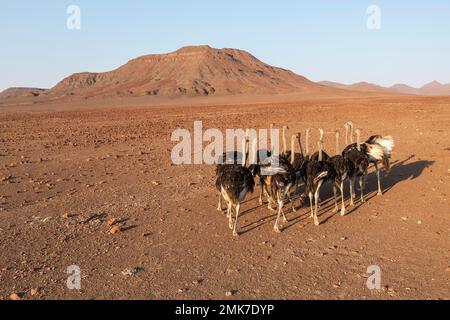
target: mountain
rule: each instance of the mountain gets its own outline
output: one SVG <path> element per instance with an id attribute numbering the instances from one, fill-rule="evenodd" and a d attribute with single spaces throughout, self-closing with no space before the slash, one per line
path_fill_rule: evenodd
<path id="1" fill-rule="evenodd" d="M 378 85 L 372 83 L 364 82 L 361 82 L 357 83 L 347 86 L 348 89 L 357 91 L 366 92 L 377 92 L 381 93 L 388 92 L 390 91 L 388 89 Z"/>
<path id="2" fill-rule="evenodd" d="M 424 94 L 433 95 L 450 95 L 450 84 L 442 84 L 438 81 L 434 81 L 427 84 L 420 88 L 420 92 Z"/>
<path id="3" fill-rule="evenodd" d="M 404 94 L 427 95 L 450 95 L 450 84 L 442 84 L 436 81 L 434 81 L 425 85 L 420 88 L 416 88 L 409 86 L 405 84 L 396 84 L 390 87 L 385 87 L 365 82 L 361 82 L 349 85 L 346 85 L 341 83 L 329 81 L 322 81 L 318 83 L 320 84 L 336 88 L 343 89 L 365 92 L 393 93 Z"/>
<path id="4" fill-rule="evenodd" d="M 414 94 L 420 94 L 419 89 L 409 86 L 405 84 L 396 84 L 388 88 L 389 90 L 394 91 L 399 93 Z"/>
<path id="5" fill-rule="evenodd" d="M 68 76 L 45 94 L 51 97 L 78 96 L 86 98 L 97 96 L 141 96 L 145 95 L 154 96 L 203 96 L 250 93 L 266 94 L 277 93 L 300 92 L 322 87 L 305 78 L 290 71 L 265 64 L 247 52 L 235 49 L 215 49 L 208 46 L 189 46 L 167 54 L 156 54 L 146 55 L 132 60 L 115 70 L 103 73 L 79 73 Z"/>
<path id="6" fill-rule="evenodd" d="M 388 92 L 390 91 L 386 88 L 379 86 L 378 85 L 366 82 L 360 82 L 349 85 L 344 84 L 336 82 L 328 81 L 320 81 L 322 82 L 318 82 L 318 83 L 323 85 L 341 89 L 354 90 L 354 91 L 367 92 L 374 92 L 381 93 Z"/>
<path id="7" fill-rule="evenodd" d="M 325 86 L 332 87 L 342 89 L 347 89 L 348 86 L 347 85 L 336 82 L 330 81 L 321 81 L 317 83 Z"/>
<path id="8" fill-rule="evenodd" d="M 33 97 L 38 96 L 45 92 L 47 90 L 45 89 L 36 88 L 16 87 L 12 87 L 0 92 L 0 98 L 3 99 L 9 98 L 28 97 Z"/>

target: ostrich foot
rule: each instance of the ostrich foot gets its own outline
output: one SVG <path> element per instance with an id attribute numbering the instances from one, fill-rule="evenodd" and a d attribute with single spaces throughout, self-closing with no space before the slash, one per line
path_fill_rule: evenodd
<path id="1" fill-rule="evenodd" d="M 320 224 L 320 223 L 316 217 L 314 220 L 314 222 L 315 226 L 319 226 Z"/>
<path id="2" fill-rule="evenodd" d="M 233 234 L 234 237 L 238 237 L 239 236 L 238 232 L 234 231 Z"/>
<path id="3" fill-rule="evenodd" d="M 347 210 L 343 209 L 341 211 L 341 216 L 345 216 L 346 215 L 346 211 Z"/>
<path id="4" fill-rule="evenodd" d="M 275 225 L 274 230 L 276 233 L 281 233 L 281 231 L 278 226 L 276 226 Z"/>

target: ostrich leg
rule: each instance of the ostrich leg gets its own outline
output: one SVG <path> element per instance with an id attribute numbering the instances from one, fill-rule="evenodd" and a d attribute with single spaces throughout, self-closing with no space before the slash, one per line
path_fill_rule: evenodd
<path id="1" fill-rule="evenodd" d="M 359 179 L 360 191 L 361 203 L 365 203 L 364 194 L 364 175 L 362 175 Z"/>
<path id="2" fill-rule="evenodd" d="M 237 229 L 237 225 L 238 219 L 240 208 L 240 204 L 237 204 L 236 207 L 236 215 L 234 223 L 233 234 L 233 236 L 238 236 Z"/>
<path id="3" fill-rule="evenodd" d="M 219 195 L 219 199 L 217 209 L 217 211 L 222 211 L 222 200 L 221 202 L 222 196 L 220 192 Z"/>
<path id="4" fill-rule="evenodd" d="M 313 205 L 313 193 L 311 192 L 309 192 L 310 205 L 311 213 L 311 218 L 315 217 L 314 216 Z"/>
<path id="5" fill-rule="evenodd" d="M 375 166 L 377 178 L 378 187 L 378 191 L 377 195 L 379 196 L 383 195 L 383 193 L 381 187 L 380 174 L 380 170 L 377 163 L 375 163 Z"/>
<path id="6" fill-rule="evenodd" d="M 284 210 L 281 210 L 283 218 L 283 222 L 286 223 L 288 222 L 288 220 L 286 216 L 285 215 Z M 280 198 L 282 205 L 284 204 L 284 200 L 286 196 L 286 194 L 284 194 L 282 198 Z M 290 200 L 292 205 L 293 205 L 293 201 L 292 199 Z M 287 190 L 286 193 L 289 193 L 289 190 Z M 295 209 L 293 206 L 294 211 L 295 213 Z"/>
<path id="7" fill-rule="evenodd" d="M 275 222 L 274 229 L 275 232 L 279 233 L 281 232 L 279 228 L 279 222 L 280 216 L 282 213 L 284 217 L 283 206 L 284 202 L 282 198 L 279 195 L 278 197 L 278 211 L 277 218 Z"/>
<path id="8" fill-rule="evenodd" d="M 345 203 L 344 194 L 344 184 L 342 180 L 340 184 L 341 199 L 342 203 L 341 210 L 341 216 L 344 216 L 346 213 Z"/>
<path id="9" fill-rule="evenodd" d="M 319 223 L 317 215 L 318 209 L 318 202 L 320 190 L 321 187 L 323 182 L 321 179 L 318 183 L 317 188 L 314 195 L 315 201 L 314 219 L 314 224 L 317 226 L 319 226 L 320 223 Z"/>
<path id="10" fill-rule="evenodd" d="M 265 189 L 265 186 L 262 178 L 260 178 L 260 185 L 261 189 L 260 187 L 259 203 L 261 206 L 263 203 L 263 197 Z"/>
<path id="11" fill-rule="evenodd" d="M 232 229 L 233 227 L 232 209 L 232 205 L 231 202 L 228 202 L 228 207 L 227 216 L 229 220 L 229 228 Z"/>
<path id="12" fill-rule="evenodd" d="M 338 210 L 337 197 L 337 191 L 336 182 L 333 186 L 334 201 L 335 207 L 333 211 L 333 213 L 336 213 L 339 209 Z"/>
<path id="13" fill-rule="evenodd" d="M 354 199 L 354 195 L 355 197 L 354 191 L 355 177 L 352 177 L 349 182 L 350 190 L 350 202 L 351 206 L 355 206 Z"/>

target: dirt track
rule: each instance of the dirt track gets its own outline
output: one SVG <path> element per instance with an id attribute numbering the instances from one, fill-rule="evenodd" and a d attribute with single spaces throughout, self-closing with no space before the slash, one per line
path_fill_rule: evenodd
<path id="1" fill-rule="evenodd" d="M 45 111 L 50 106 L 37 106 L 33 112 L 0 108 L 0 297 L 7 300 L 12 293 L 24 293 L 23 299 L 199 299 L 204 298 L 225 299 L 228 291 L 233 291 L 232 299 L 336 299 L 450 299 L 450 198 L 450 98 L 389 97 L 339 99 L 309 98 L 293 103 L 258 105 L 208 106 L 194 107 L 172 106 Z M 375 133 L 393 135 L 396 141 L 391 174 L 382 180 L 385 196 L 376 197 L 375 175 L 371 172 L 368 181 L 368 203 L 350 208 L 348 216 L 332 215 L 331 185 L 323 187 L 320 226 L 316 228 L 309 217 L 307 204 L 287 216 L 290 221 L 280 235 L 272 232 L 275 215 L 257 204 L 258 188 L 245 204 L 239 224 L 240 237 L 233 238 L 225 217 L 216 211 L 217 197 L 214 187 L 214 168 L 209 166 L 173 166 L 170 161 L 170 134 L 177 127 L 192 129 L 194 120 L 203 120 L 204 128 L 267 128 L 271 121 L 280 126 L 286 124 L 294 131 L 322 127 L 327 131 L 326 149 L 334 150 L 332 132 L 351 118 L 363 131 L 363 138 Z M 370 291 L 366 286 L 366 270 L 369 265 L 380 265 L 383 289 Z M 66 289 L 66 267 L 77 264 L 81 269 L 81 291 Z M 112 235 L 107 220 L 118 218 L 122 231 Z M 138 272 L 134 275 L 122 275 L 123 270 L 135 267 Z"/>

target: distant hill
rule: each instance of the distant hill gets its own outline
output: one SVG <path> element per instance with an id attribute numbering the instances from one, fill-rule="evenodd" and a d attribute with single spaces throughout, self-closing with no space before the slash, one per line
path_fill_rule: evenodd
<path id="1" fill-rule="evenodd" d="M 323 81 L 318 84 L 336 88 L 365 92 L 393 93 L 409 94 L 424 95 L 450 95 L 450 84 L 442 84 L 436 81 L 434 81 L 419 88 L 415 88 L 404 84 L 396 84 L 390 87 L 385 87 L 365 82 L 361 82 L 349 85 L 346 85 L 341 83 L 329 81 Z"/>
<path id="2" fill-rule="evenodd" d="M 10 98 L 27 97 L 31 97 L 38 96 L 47 91 L 46 89 L 35 88 L 17 87 L 12 87 L 0 92 L 0 98 L 3 99 Z"/>

